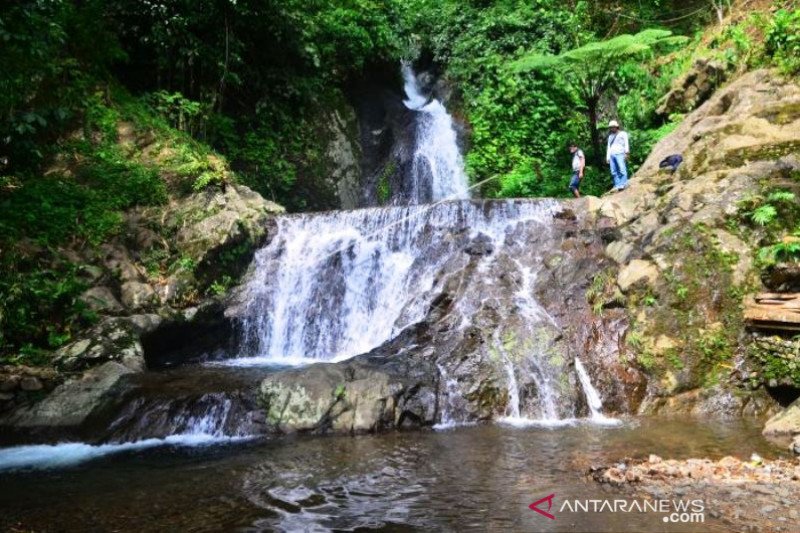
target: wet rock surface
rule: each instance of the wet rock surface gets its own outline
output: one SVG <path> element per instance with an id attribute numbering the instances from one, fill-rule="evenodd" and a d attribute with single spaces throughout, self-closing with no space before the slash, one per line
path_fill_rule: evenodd
<path id="1" fill-rule="evenodd" d="M 268 421 L 277 431 L 354 432 L 495 419 L 504 416 L 563 418 L 587 416 L 588 408 L 573 368 L 575 355 L 580 356 L 598 385 L 609 412 L 629 412 L 637 408 L 645 388 L 645 380 L 634 364 L 619 355 L 618 345 L 627 320 L 621 312 L 602 318 L 593 313 L 584 295 L 597 268 L 610 263 L 603 255 L 603 241 L 585 201 L 574 201 L 564 206 L 573 216 L 562 216 L 560 207 L 544 221 L 531 220 L 512 223 L 490 239 L 485 233 L 464 231 L 455 225 L 433 242 L 442 243 L 424 253 L 441 258 L 423 319 L 371 352 L 340 363 L 324 363 L 270 375 L 261 385 L 260 398 L 268 413 Z M 487 212 L 503 207 L 501 202 L 474 203 Z"/>
<path id="2" fill-rule="evenodd" d="M 613 486 L 628 494 L 647 499 L 702 500 L 706 514 L 739 531 L 795 531 L 800 521 L 796 504 L 800 499 L 800 458 L 793 460 L 765 460 L 754 454 L 749 462 L 733 457 L 725 457 L 717 461 L 701 459 L 671 460 L 652 455 L 646 460 L 626 459 L 610 466 L 596 466 L 591 468 L 589 475 L 596 482 Z"/>

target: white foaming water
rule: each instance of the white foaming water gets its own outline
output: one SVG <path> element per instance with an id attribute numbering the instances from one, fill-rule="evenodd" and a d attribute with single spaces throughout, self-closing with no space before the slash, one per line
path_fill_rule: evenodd
<path id="1" fill-rule="evenodd" d="M 209 434 L 197 433 L 174 435 L 163 438 L 154 438 L 125 443 L 94 445 L 78 442 L 61 443 L 52 445 L 26 445 L 0 449 L 0 471 L 26 469 L 44 469 L 70 466 L 101 457 L 128 451 L 142 450 L 162 446 L 173 446 L 190 447 L 210 445 L 245 440 L 249 437 L 222 437 Z"/>
<path id="2" fill-rule="evenodd" d="M 557 405 L 558 395 L 553 386 L 554 372 L 548 365 L 546 358 L 541 355 L 542 347 L 539 343 L 533 343 L 521 360 L 514 363 L 498 334 L 494 335 L 494 344 L 502 359 L 507 378 L 509 399 L 505 415 L 500 422 L 514 426 L 528 426 L 533 424 L 551 426 L 564 425 L 566 419 L 560 418 Z M 533 298 L 536 275 L 532 269 L 514 260 L 522 279 L 515 293 L 515 303 L 520 314 L 524 317 L 529 336 L 535 339 L 537 331 L 542 331 L 542 327 L 551 326 L 559 328 L 552 316 Z M 517 376 L 518 371 L 525 371 L 536 386 L 539 415 L 535 420 L 522 415 L 523 409 Z"/>
<path id="3" fill-rule="evenodd" d="M 586 400 L 590 410 L 590 418 L 593 422 L 603 424 L 614 425 L 621 423 L 616 419 L 607 417 L 602 414 L 602 400 L 599 393 L 592 384 L 588 373 L 579 358 L 575 357 L 575 369 L 585 395 Z"/>
<path id="4" fill-rule="evenodd" d="M 495 236 L 496 245 L 502 245 L 504 236 L 519 223 L 531 221 L 546 224 L 559 207 L 552 200 L 508 202 L 444 202 L 423 206 L 389 207 L 279 217 L 277 234 L 270 243 L 256 253 L 254 273 L 244 288 L 246 307 L 239 317 L 243 334 L 242 355 L 260 358 L 264 361 L 293 363 L 311 360 L 339 361 L 366 352 L 390 340 L 404 328 L 423 318 L 436 291 L 434 284 L 443 264 L 455 254 L 463 254 L 451 236 L 467 230 Z M 239 358 L 233 363 L 242 366 L 247 359 Z"/>
<path id="5" fill-rule="evenodd" d="M 434 425 L 432 429 L 439 430 L 443 430 L 468 425 L 473 425 L 473 423 L 465 420 L 457 415 L 458 412 L 466 401 L 459 392 L 457 380 L 448 376 L 446 369 L 442 365 L 436 364 L 440 376 L 440 380 L 444 385 L 444 391 L 441 410 L 440 422 Z"/>
<path id="6" fill-rule="evenodd" d="M 413 204 L 444 199 L 469 199 L 468 181 L 464 168 L 463 159 L 458 146 L 457 137 L 452 117 L 438 99 L 426 97 L 422 92 L 415 74 L 410 65 L 403 63 L 402 70 L 405 91 L 407 99 L 403 101 L 407 108 L 418 112 L 416 127 L 416 138 L 413 159 L 411 197 Z"/>

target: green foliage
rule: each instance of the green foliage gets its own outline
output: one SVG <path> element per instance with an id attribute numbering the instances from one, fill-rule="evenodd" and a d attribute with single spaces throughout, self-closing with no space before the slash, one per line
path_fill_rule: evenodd
<path id="1" fill-rule="evenodd" d="M 765 226 L 775 220 L 777 216 L 777 210 L 772 204 L 766 204 L 758 207 L 750 214 L 750 217 L 753 222 L 762 226 Z"/>
<path id="2" fill-rule="evenodd" d="M 594 313 L 598 315 L 602 314 L 603 309 L 614 304 L 621 304 L 623 299 L 621 292 L 618 289 L 616 283 L 616 270 L 612 268 L 607 268 L 594 276 L 590 285 L 586 292 L 586 297 L 588 302 L 591 306 Z"/>
<path id="3" fill-rule="evenodd" d="M 800 9 L 796 8 L 792 10 L 782 9 L 776 12 L 771 25 L 766 34 L 765 43 L 766 51 L 774 60 L 784 73 L 795 75 L 800 73 Z"/>
<path id="4" fill-rule="evenodd" d="M 592 86 L 607 86 L 610 77 L 618 65 L 649 54 L 658 46 L 684 43 L 686 38 L 672 35 L 672 31 L 657 29 L 647 29 L 634 35 L 624 34 L 602 41 L 596 41 L 564 52 L 559 55 L 549 55 L 538 53 L 528 54 L 522 57 L 513 64 L 514 69 L 521 72 L 553 68 L 565 71 L 576 78 L 578 90 L 586 94 L 596 94 L 598 88 Z"/>
<path id="5" fill-rule="evenodd" d="M 225 275 L 219 280 L 217 280 L 212 283 L 207 290 L 208 294 L 215 296 L 219 296 L 226 293 L 231 286 L 233 286 L 234 282 L 233 277 Z"/>
<path id="6" fill-rule="evenodd" d="M 562 76 L 567 86 L 578 98 L 579 103 L 588 116 L 590 132 L 595 160 L 599 161 L 601 148 L 597 129 L 600 102 L 606 92 L 613 89 L 618 72 L 632 62 L 652 55 L 657 49 L 684 43 L 687 38 L 673 35 L 669 30 L 647 29 L 634 35 L 624 34 L 602 41 L 594 41 L 579 47 L 565 51 L 558 55 L 544 54 L 538 51 L 526 54 L 512 64 L 512 68 L 518 72 L 531 72 L 556 71 Z"/>
<path id="7" fill-rule="evenodd" d="M 47 154 L 45 145 L 68 127 L 82 107 L 91 79 L 112 62 L 122 58 L 123 54 L 114 36 L 108 32 L 100 15 L 105 3 L 99 0 L 90 0 L 80 3 L 63 0 L 35 0 L 27 2 L 14 2 L 0 13 L 0 64 L 4 65 L 0 79 L 0 154 L 8 157 L 12 166 L 17 169 L 40 163 Z"/>
<path id="8" fill-rule="evenodd" d="M 391 191 L 390 176 L 396 172 L 396 164 L 392 160 L 381 173 L 378 180 L 377 189 L 377 194 L 378 200 L 381 205 L 385 204 L 391 199 Z"/>
<path id="9" fill-rule="evenodd" d="M 758 252 L 757 258 L 760 265 L 764 267 L 771 266 L 779 262 L 800 262 L 800 239 L 791 241 L 785 241 L 760 248 Z"/>
<path id="10" fill-rule="evenodd" d="M 748 221 L 763 227 L 774 225 L 779 221 L 783 223 L 788 220 L 792 220 L 799 215 L 798 208 L 795 201 L 795 195 L 793 192 L 784 190 L 773 190 L 765 195 L 757 195 L 749 198 L 743 201 L 739 204 L 739 217 L 745 221 Z"/>
<path id="11" fill-rule="evenodd" d="M 792 339 L 776 336 L 757 338 L 747 346 L 747 354 L 750 359 L 757 363 L 760 369 L 759 381 L 768 384 L 786 384 L 800 387 L 800 338 L 796 336 Z"/>
<path id="12" fill-rule="evenodd" d="M 194 136 L 203 137 L 205 132 L 205 127 L 209 120 L 210 110 L 208 104 L 188 99 L 179 92 L 170 93 L 163 90 L 145 94 L 145 100 L 155 112 L 165 118 L 172 127 Z"/>
<path id="13" fill-rule="evenodd" d="M 0 279 L 0 358 L 0 363 L 27 363 L 38 364 L 45 361 L 43 348 L 56 348 L 68 341 L 72 332 L 76 327 L 90 323 L 95 318 L 76 297 L 87 287 L 80 279 L 76 265 L 64 262 L 52 262 L 51 252 L 38 249 L 35 253 L 5 252 L 0 261 L 4 274 Z"/>

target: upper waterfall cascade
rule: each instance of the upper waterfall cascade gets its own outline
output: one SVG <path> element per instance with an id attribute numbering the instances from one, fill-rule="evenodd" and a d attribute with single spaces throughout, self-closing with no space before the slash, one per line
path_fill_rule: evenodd
<path id="1" fill-rule="evenodd" d="M 470 194 L 462 156 L 459 148 L 453 119 L 440 100 L 423 94 L 417 76 L 409 64 L 404 64 L 402 68 L 406 98 L 403 102 L 407 108 L 417 112 L 414 152 L 410 187 L 412 203 L 422 203 L 447 199 L 468 199 Z"/>

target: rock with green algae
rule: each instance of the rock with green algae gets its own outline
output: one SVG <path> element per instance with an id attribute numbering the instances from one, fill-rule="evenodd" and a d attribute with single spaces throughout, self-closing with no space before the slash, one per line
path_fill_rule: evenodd
<path id="1" fill-rule="evenodd" d="M 356 363 L 343 365 L 317 364 L 301 371 L 286 371 L 270 376 L 263 381 L 260 388 L 260 399 L 266 411 L 267 422 L 280 432 L 367 432 L 401 425 L 400 417 L 410 415 L 399 408 L 403 403 L 399 396 L 408 388 L 400 379 L 394 378 L 376 367 Z M 435 411 L 432 403 L 427 410 L 418 410 L 413 413 L 414 418 L 422 423 L 432 424 Z"/>
<path id="2" fill-rule="evenodd" d="M 260 243 L 267 229 L 267 222 L 270 217 L 284 212 L 283 208 L 277 204 L 266 200 L 258 194 L 246 187 L 238 185 L 229 185 L 223 190 L 209 189 L 193 195 L 183 201 L 171 214 L 174 219 L 169 224 L 179 228 L 176 235 L 175 245 L 182 256 L 190 258 L 197 264 L 210 260 L 220 252 L 238 243 L 245 242 Z"/>
<path id="3" fill-rule="evenodd" d="M 103 320 L 98 325 L 87 331 L 77 340 L 59 349 L 55 354 L 54 363 L 57 369 L 73 372 L 85 370 L 109 361 L 115 361 L 134 371 L 140 371 L 145 369 L 144 353 L 141 342 L 141 336 L 155 330 L 164 320 L 157 314 L 144 314 L 127 317 L 116 317 Z"/>

